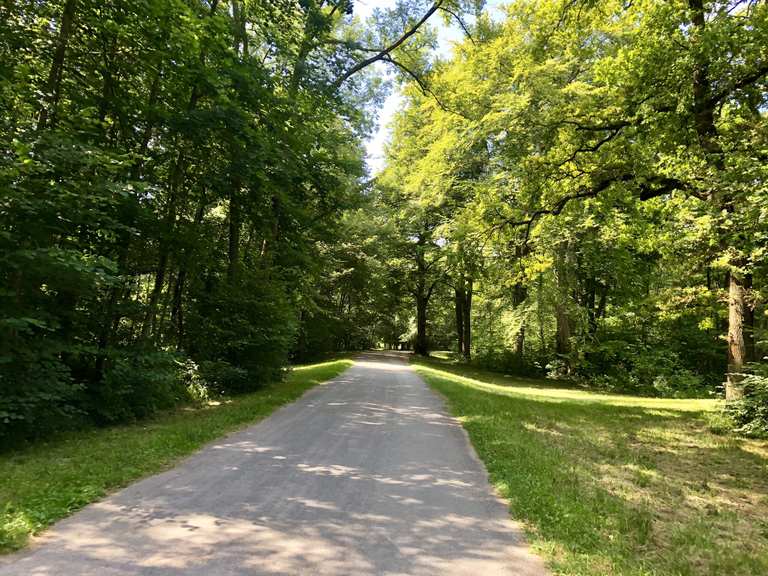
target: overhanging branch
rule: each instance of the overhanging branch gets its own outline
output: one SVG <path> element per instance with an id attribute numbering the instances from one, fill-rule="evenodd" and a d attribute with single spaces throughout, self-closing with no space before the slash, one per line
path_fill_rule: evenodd
<path id="1" fill-rule="evenodd" d="M 525 228 L 524 243 L 528 242 L 534 224 L 542 217 L 548 215 L 556 216 L 560 214 L 570 202 L 581 199 L 596 197 L 615 183 L 635 181 L 637 177 L 632 174 L 623 174 L 600 180 L 591 187 L 582 189 L 575 193 L 564 196 L 555 202 L 551 207 L 539 209 L 529 213 L 527 217 L 515 220 L 506 219 L 494 228 L 498 229 L 504 226 Z M 688 184 L 678 179 L 666 177 L 657 177 L 644 180 L 639 186 L 639 193 L 638 198 L 643 201 L 670 193 L 676 190 L 680 190 L 700 199 L 706 196 L 694 189 Z"/>
<path id="2" fill-rule="evenodd" d="M 416 24 L 415 24 L 391 44 L 372 56 L 354 65 L 338 77 L 331 86 L 333 91 L 337 91 L 345 81 L 358 72 L 378 61 L 384 60 L 391 52 L 395 50 L 413 36 L 442 5 L 445 0 L 437 0 Z"/>

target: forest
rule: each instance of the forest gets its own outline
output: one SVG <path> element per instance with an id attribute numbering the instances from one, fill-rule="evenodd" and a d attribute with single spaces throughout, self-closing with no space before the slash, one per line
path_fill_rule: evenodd
<path id="1" fill-rule="evenodd" d="M 464 362 L 509 374 L 563 379 L 596 389 L 666 397 L 723 397 L 735 431 L 758 435 L 768 432 L 766 281 L 768 277 L 768 7 L 762 1 L 513 1 L 494 19 L 479 2 L 403 0 L 361 22 L 352 1 L 292 0 L 11 1 L 0 5 L 0 437 L 8 444 L 60 430 L 128 421 L 211 395 L 244 393 L 280 378 L 286 365 L 336 352 L 378 347 L 449 351 Z M 405 103 L 394 118 L 383 171 L 366 170 L 363 145 L 376 125 L 376 110 L 390 90 L 399 90 Z M 435 55 L 435 21 L 461 28 L 463 38 L 448 56 Z"/>
<path id="2" fill-rule="evenodd" d="M 0 554 L 13 552 L 56 522 L 105 497 L 71 520 L 69 536 L 0 562 L 1 574 L 205 573 L 444 574 L 478 562 L 522 561 L 485 550 L 510 515 L 549 571 L 562 576 L 752 576 L 768 571 L 768 1 L 756 0 L 5 0 L 0 3 Z M 491 515 L 490 496 L 508 503 Z"/>

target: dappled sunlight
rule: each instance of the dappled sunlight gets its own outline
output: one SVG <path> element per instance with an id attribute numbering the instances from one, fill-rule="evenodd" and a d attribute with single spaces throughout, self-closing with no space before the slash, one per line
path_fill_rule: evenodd
<path id="1" fill-rule="evenodd" d="M 187 460 L 182 466 L 136 484 L 59 524 L 32 556 L 19 558 L 10 574 L 48 576 L 75 573 L 91 576 L 160 573 L 164 575 L 253 574 L 376 574 L 422 576 L 502 575 L 512 572 L 520 576 L 542 575 L 541 562 L 528 551 L 518 526 L 508 518 L 506 506 L 490 491 L 484 471 L 470 454 L 461 425 L 444 412 L 441 399 L 431 393 L 398 353 L 390 357 L 371 354 L 342 375 L 261 423 L 223 439 Z"/>
<path id="2" fill-rule="evenodd" d="M 341 366 L 349 367 L 355 363 L 351 360 L 347 359 L 337 359 L 319 363 L 300 365 L 295 365 L 290 367 L 290 371 L 297 372 L 303 372 L 309 370 L 315 370 L 325 368 L 329 368 Z"/>
<path id="3" fill-rule="evenodd" d="M 382 361 L 366 360 L 356 360 L 356 364 L 362 367 L 376 370 L 400 372 L 407 370 L 408 366 L 403 364 L 380 362 Z"/>
<path id="4" fill-rule="evenodd" d="M 240 508 L 216 510 L 216 499 L 202 493 L 194 505 L 177 512 L 174 502 L 177 489 L 186 490 L 171 481 L 162 495 L 136 502 L 126 493 L 91 507 L 62 524 L 50 534 L 33 567 L 24 573 L 39 576 L 55 576 L 66 573 L 66 558 L 76 553 L 82 574 L 135 574 L 142 570 L 162 570 L 163 574 L 196 574 L 227 573 L 225 567 L 236 564 L 256 574 L 345 574 L 409 574 L 413 575 L 454 574 L 507 574 L 498 567 L 529 557 L 513 526 L 502 516 L 497 522 L 476 514 L 464 504 L 477 498 L 472 483 L 461 480 L 463 472 L 446 469 L 427 474 L 425 467 L 415 462 L 394 469 L 392 474 L 374 474 L 348 465 L 304 462 L 293 467 L 299 473 L 343 481 L 335 489 L 370 495 L 374 500 L 354 511 L 340 509 L 333 501 L 307 495 L 290 496 L 281 500 L 247 504 Z M 407 496 L 377 490 L 348 488 L 346 482 L 374 483 L 408 488 Z M 267 459 L 272 448 L 261 450 L 242 442 L 227 444 L 231 450 L 238 446 L 245 453 Z M 392 566 L 393 556 L 402 571 L 382 571 L 384 566 Z M 420 516 L 416 520 L 404 511 L 418 506 Z M 450 498 L 445 502 L 439 492 L 449 490 Z M 18 567 L 23 568 L 28 559 L 20 559 Z M 293 475 L 286 473 L 283 478 L 290 483 Z M 289 516 L 280 512 L 293 510 Z"/>
<path id="5" fill-rule="evenodd" d="M 760 556 L 768 531 L 768 442 L 716 435 L 707 429 L 707 419 L 695 409 L 712 401 L 635 398 L 593 394 L 575 390 L 543 389 L 530 394 L 530 388 L 498 385 L 427 367 L 418 367 L 457 409 L 470 434 L 482 444 L 482 455 L 491 470 L 498 490 L 512 499 L 512 507 L 528 507 L 527 496 L 519 492 L 521 485 L 531 487 L 531 477 L 551 490 L 563 490 L 567 496 L 536 494 L 534 498 L 545 498 L 535 510 L 537 524 L 547 526 L 551 535 L 544 543 L 556 556 L 576 546 L 583 547 L 590 565 L 600 565 L 601 557 L 615 546 L 616 550 L 629 549 L 639 553 L 653 548 L 654 554 L 674 564 L 681 550 L 694 543 L 707 554 L 685 561 L 703 573 L 724 573 L 722 566 L 738 566 L 742 573 L 749 573 L 747 566 L 765 565 Z M 735 557 L 727 535 L 738 534 L 742 559 Z M 520 458 L 527 458 L 520 468 Z"/>
<path id="6" fill-rule="evenodd" d="M 528 384 L 517 384 L 511 379 L 503 384 L 498 384 L 458 375 L 451 372 L 420 364 L 415 364 L 415 369 L 421 374 L 454 380 L 471 387 L 491 393 L 512 396 L 522 396 L 537 400 L 549 402 L 570 402 L 599 403 L 605 405 L 662 409 L 674 412 L 687 411 L 713 411 L 718 409 L 721 404 L 719 400 L 705 399 L 680 399 L 650 398 L 626 395 L 593 392 L 569 388 L 561 388 L 545 386 L 532 386 Z M 666 415 L 662 411 L 659 415 Z"/>

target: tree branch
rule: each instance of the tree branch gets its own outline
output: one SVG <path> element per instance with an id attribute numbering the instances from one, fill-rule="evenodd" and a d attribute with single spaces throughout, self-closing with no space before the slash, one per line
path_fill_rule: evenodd
<path id="1" fill-rule="evenodd" d="M 424 82 L 419 76 L 407 67 L 387 54 L 382 57 L 382 61 L 390 63 L 403 71 L 415 81 L 419 87 L 422 93 L 426 96 L 431 96 L 442 110 L 448 112 L 453 112 L 445 106 L 434 92 Z"/>
<path id="2" fill-rule="evenodd" d="M 417 33 L 426 22 L 441 6 L 444 0 L 437 0 L 417 23 L 400 36 L 397 40 L 374 55 L 354 65 L 338 77 L 331 86 L 333 91 L 338 90 L 345 81 L 358 72 L 372 64 L 383 59 L 409 39 L 412 36 Z"/>
<path id="3" fill-rule="evenodd" d="M 441 5 L 440 9 L 444 11 L 453 16 L 460 26 L 466 36 L 471 42 L 474 46 L 476 44 L 473 37 L 467 27 L 463 21 L 460 16 L 451 10 Z"/>
<path id="4" fill-rule="evenodd" d="M 768 62 L 763 62 L 758 68 L 727 87 L 713 94 L 709 100 L 709 106 L 714 107 L 729 96 L 735 91 L 744 88 L 748 87 L 756 82 L 768 74 Z"/>
<path id="5" fill-rule="evenodd" d="M 544 208 L 531 212 L 527 218 L 516 220 L 506 220 L 496 227 L 497 229 L 501 226 L 520 227 L 525 227 L 524 244 L 528 242 L 533 226 L 538 219 L 546 215 L 556 216 L 560 214 L 571 201 L 595 197 L 615 183 L 635 181 L 636 176 L 632 174 L 620 174 L 622 175 L 606 178 L 601 180 L 591 187 L 562 197 L 549 208 Z M 681 190 L 695 197 L 702 199 L 705 195 L 694 189 L 688 184 L 678 179 L 666 177 L 657 177 L 648 180 L 639 186 L 639 200 L 643 201 L 660 196 L 676 190 Z"/>

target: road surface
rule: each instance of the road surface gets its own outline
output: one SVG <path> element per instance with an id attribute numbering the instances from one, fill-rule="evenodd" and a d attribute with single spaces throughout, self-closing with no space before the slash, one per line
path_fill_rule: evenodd
<path id="1" fill-rule="evenodd" d="M 546 574 L 541 561 L 527 550 L 517 526 L 509 520 L 506 508 L 492 493 L 485 473 L 458 423 L 448 416 L 442 402 L 397 354 L 371 354 L 361 356 L 355 366 L 254 426 L 214 442 L 173 469 L 138 482 L 56 524 L 28 550 L 0 560 L 1 576 L 268 575 L 393 575 L 540 576 Z"/>

